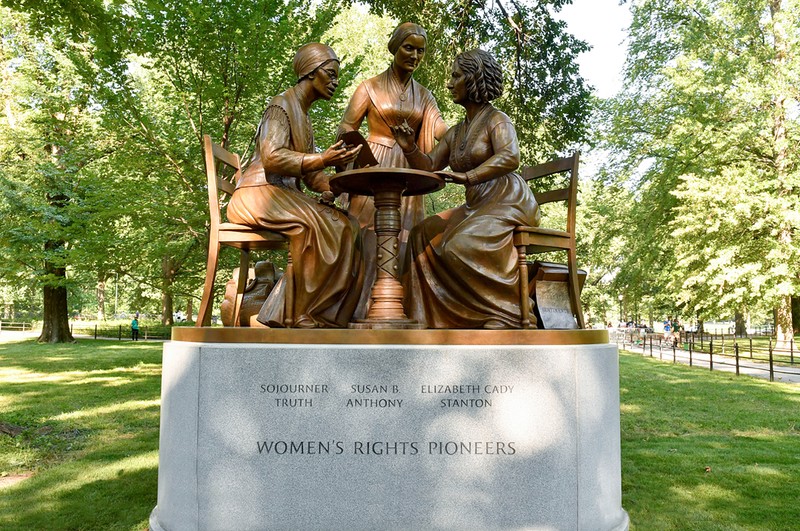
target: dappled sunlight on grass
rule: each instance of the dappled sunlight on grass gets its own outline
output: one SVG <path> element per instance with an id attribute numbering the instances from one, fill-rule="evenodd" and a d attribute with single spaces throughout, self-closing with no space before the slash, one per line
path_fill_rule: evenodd
<path id="1" fill-rule="evenodd" d="M 85 409 L 60 414 L 49 419 L 55 421 L 72 420 L 87 417 L 117 413 L 124 411 L 134 411 L 160 407 L 160 400 L 150 400 L 146 401 L 130 401 L 122 403 L 113 404 L 109 406 Z"/>
<path id="2" fill-rule="evenodd" d="M 773 481 L 778 480 L 782 480 L 787 479 L 787 475 L 783 472 L 773 467 L 762 466 L 757 464 L 746 467 L 745 466 L 745 470 L 748 474 L 752 474 L 769 477 Z"/>
<path id="3" fill-rule="evenodd" d="M 785 501 L 800 498 L 800 440 L 796 427 L 800 421 L 800 411 L 796 403 L 800 386 L 779 383 L 659 362 L 634 354 L 620 354 L 623 481 L 623 505 L 630 515 L 633 529 L 707 529 L 722 530 L 751 529 L 790 530 L 800 518 L 800 507 Z"/>
<path id="4" fill-rule="evenodd" d="M 161 344 L 115 345 L 92 341 L 66 345 L 41 345 L 33 341 L 3 344 L 3 356 L 0 363 L 0 421 L 12 435 L 0 434 L 0 474 L 34 473 L 31 477 L 4 489 L 0 501 L 0 528 L 7 529 L 88 529 L 142 529 L 146 527 L 147 516 L 156 502 L 158 429 L 160 396 Z"/>
<path id="5" fill-rule="evenodd" d="M 121 458 L 105 464 L 95 462 L 92 467 L 85 469 L 80 473 L 71 476 L 40 490 L 43 496 L 49 498 L 56 498 L 66 493 L 80 489 L 94 482 L 112 480 L 117 480 L 120 476 L 144 470 L 158 469 L 158 454 L 157 449 L 127 457 Z"/>
<path id="6" fill-rule="evenodd" d="M 638 413 L 642 410 L 641 409 L 640 407 L 632 404 L 621 404 L 620 411 L 621 409 L 621 413 L 626 413 L 630 414 L 634 413 Z"/>
<path id="7" fill-rule="evenodd" d="M 67 374 L 58 373 L 54 374 L 48 374 L 36 372 L 20 367 L 7 367 L 0 369 L 0 383 L 15 383 L 38 382 L 55 382 L 67 380 L 71 377 Z"/>
<path id="8" fill-rule="evenodd" d="M 670 493 L 680 500 L 684 503 L 691 501 L 694 504 L 707 504 L 713 502 L 724 501 L 731 504 L 740 498 L 735 491 L 723 488 L 718 485 L 703 483 L 692 488 L 688 488 L 684 486 L 675 486 L 670 489 Z"/>

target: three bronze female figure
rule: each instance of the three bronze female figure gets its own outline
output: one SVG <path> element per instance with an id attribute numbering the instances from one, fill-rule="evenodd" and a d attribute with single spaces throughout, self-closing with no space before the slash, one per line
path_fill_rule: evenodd
<path id="1" fill-rule="evenodd" d="M 516 131 L 509 118 L 490 103 L 502 94 L 502 70 L 490 54 L 478 49 L 457 56 L 448 86 L 454 102 L 465 108 L 465 119 L 448 130 L 430 91 L 412 79 L 428 45 L 425 30 L 413 23 L 403 23 L 394 31 L 388 46 L 394 58 L 388 70 L 362 83 L 355 91 L 344 114 L 339 132 L 357 131 L 366 118 L 369 134 L 366 140 L 380 166 L 435 171 L 451 182 L 465 186 L 466 204 L 425 219 L 421 196 L 404 198 L 401 210 L 402 230 L 400 236 L 401 277 L 405 292 L 404 306 L 409 317 L 429 328 L 520 328 L 517 256 L 512 234 L 516 225 L 538 226 L 538 205 L 524 180 L 514 172 L 520 165 Z M 339 61 L 331 48 L 317 43 L 300 47 L 293 62 L 298 84 L 272 99 L 259 127 L 257 148 L 231 200 L 227 214 L 231 221 L 281 232 L 288 237 L 295 270 L 293 316 L 294 327 L 342 327 L 365 314 L 376 261 L 373 226 L 375 209 L 370 196 L 350 196 L 348 214 L 334 207 L 325 167 L 343 166 L 357 157 L 359 150 L 338 143 L 316 154 L 308 110 L 316 99 L 330 99 L 338 84 Z M 279 283 L 265 302 L 257 320 L 267 326 L 280 326 L 284 319 L 285 283 Z M 319 201 L 302 192 L 299 183 L 324 196 Z"/>

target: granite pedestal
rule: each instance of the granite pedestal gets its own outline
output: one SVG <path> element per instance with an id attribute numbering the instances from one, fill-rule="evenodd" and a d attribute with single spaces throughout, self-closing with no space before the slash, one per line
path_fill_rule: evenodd
<path id="1" fill-rule="evenodd" d="M 281 529 L 628 529 L 628 518 L 621 506 L 618 357 L 615 345 L 608 345 L 606 331 L 393 331 L 371 330 L 314 331 L 242 329 L 238 332 L 180 331 L 164 347 L 158 502 L 149 521 L 153 531 Z"/>

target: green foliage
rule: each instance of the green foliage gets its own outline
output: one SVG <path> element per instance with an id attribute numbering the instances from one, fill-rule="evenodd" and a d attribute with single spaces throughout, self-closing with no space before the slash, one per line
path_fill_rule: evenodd
<path id="1" fill-rule="evenodd" d="M 666 306 L 680 307 L 685 315 L 729 315 L 744 309 L 753 312 L 788 306 L 789 296 L 798 292 L 798 249 L 795 235 L 800 224 L 800 195 L 797 152 L 787 148 L 798 140 L 797 120 L 799 59 L 797 15 L 800 5 L 794 1 L 776 3 L 752 0 L 664 2 L 655 0 L 633 3 L 626 91 L 605 106 L 608 126 L 603 131 L 607 146 L 616 156 L 608 166 L 616 181 L 634 190 L 636 203 L 631 212 L 631 251 L 614 282 L 626 291 L 642 289 Z"/>
<path id="2" fill-rule="evenodd" d="M 387 13 L 399 20 L 416 22 L 428 30 L 428 45 L 424 65 L 415 77 L 432 91 L 451 126 L 460 118 L 462 112 L 451 103 L 446 84 L 450 76 L 452 61 L 458 53 L 474 48 L 490 50 L 507 73 L 504 96 L 495 103 L 513 119 L 517 130 L 525 164 L 547 161 L 557 152 L 562 152 L 586 139 L 588 117 L 590 112 L 589 89 L 579 74 L 575 57 L 589 47 L 565 31 L 565 23 L 553 18 L 552 12 L 560 9 L 567 0 L 551 0 L 533 3 L 521 2 L 448 1 L 438 0 L 415 4 L 400 0 L 372 0 L 368 2 L 379 14 Z"/>
<path id="3" fill-rule="evenodd" d="M 430 30 L 429 49 L 418 79 L 433 90 L 451 124 L 460 119 L 461 111 L 450 102 L 445 87 L 454 55 L 475 45 L 491 49 L 508 71 L 506 94 L 497 104 L 515 119 L 527 159 L 539 162 L 585 138 L 588 93 L 573 58 L 586 46 L 565 33 L 563 24 L 552 19 L 549 9 L 559 9 L 564 0 L 556 0 L 534 6 L 514 4 L 509 15 L 500 4 L 429 2 L 421 5 L 396 2 L 371 2 L 372 13 L 365 6 L 334 0 L 310 3 L 304 0 L 232 2 L 145 0 L 102 2 L 3 0 L 2 43 L 4 85 L 0 97 L 13 110 L 0 125 L 1 153 L 0 211 L 9 222 L 3 229 L 3 255 L 15 258 L 0 264 L 0 282 L 19 288 L 32 283 L 40 287 L 55 278 L 42 268 L 44 263 L 65 268 L 72 309 L 102 308 L 104 284 L 112 277 L 125 289 L 118 296 L 142 310 L 160 295 L 165 322 L 170 320 L 173 300 L 197 299 L 204 274 L 208 223 L 201 137 L 206 134 L 246 157 L 253 151 L 253 134 L 268 99 L 294 83 L 290 61 L 297 47 L 308 41 L 331 42 L 344 60 L 339 90 L 332 101 L 315 104 L 311 112 L 320 148 L 330 144 L 355 82 L 381 72 L 392 60 L 385 46 L 397 20 L 414 19 Z M 430 213 L 463 202 L 463 190 L 451 186 L 427 200 Z M 236 265 L 232 253 L 224 253 L 220 269 L 224 277 Z"/>

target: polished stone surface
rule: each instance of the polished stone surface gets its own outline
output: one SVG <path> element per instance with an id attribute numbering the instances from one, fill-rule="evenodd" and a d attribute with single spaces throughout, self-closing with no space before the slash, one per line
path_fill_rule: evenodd
<path id="1" fill-rule="evenodd" d="M 182 529 L 625 529 L 628 517 L 621 507 L 617 352 L 614 345 L 327 345 L 190 343 L 175 341 L 165 344 L 158 505 L 151 516 L 151 528 L 171 531 Z"/>

